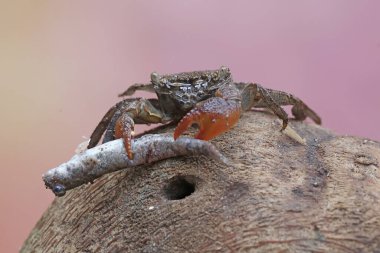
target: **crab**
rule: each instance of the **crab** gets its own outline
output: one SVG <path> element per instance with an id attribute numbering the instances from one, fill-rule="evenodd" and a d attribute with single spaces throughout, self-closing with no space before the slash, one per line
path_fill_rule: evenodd
<path id="1" fill-rule="evenodd" d="M 103 143 L 119 138 L 123 139 L 126 152 L 129 159 L 133 160 L 133 152 L 131 144 L 135 124 L 142 124 L 179 122 L 174 132 L 174 140 L 182 134 L 193 124 L 197 124 L 200 128 L 194 138 L 204 140 L 210 140 L 234 127 L 238 121 L 242 113 L 253 108 L 266 108 L 270 110 L 282 120 L 282 131 L 288 126 L 288 115 L 281 106 L 292 105 L 292 114 L 296 120 L 303 120 L 309 117 L 317 124 L 321 124 L 321 118 L 300 99 L 288 93 L 265 88 L 256 83 L 234 82 L 229 68 L 223 66 L 216 70 L 185 72 L 174 74 L 161 75 L 156 72 L 151 73 L 150 82 L 145 84 L 134 84 L 118 96 L 123 97 L 132 95 L 138 90 L 142 90 L 156 93 L 158 97 L 154 99 L 136 98 L 126 98 L 110 108 L 92 133 L 88 148 L 95 147 L 103 135 Z"/>

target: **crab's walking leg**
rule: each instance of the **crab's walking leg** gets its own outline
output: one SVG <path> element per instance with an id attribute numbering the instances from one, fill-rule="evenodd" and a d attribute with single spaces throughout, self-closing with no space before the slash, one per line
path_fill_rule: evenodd
<path id="1" fill-rule="evenodd" d="M 131 146 L 132 134 L 134 128 L 134 124 L 163 123 L 167 122 L 168 120 L 161 111 L 156 108 L 153 104 L 157 104 L 155 99 L 134 98 L 132 99 L 126 99 L 118 103 L 115 110 L 112 110 L 113 114 L 110 119 L 110 113 L 108 113 L 103 118 L 103 119 L 94 132 L 97 134 L 92 134 L 88 148 L 94 147 L 99 142 L 101 134 L 106 130 L 105 137 L 104 135 L 103 143 L 110 141 L 114 139 L 122 138 L 124 142 L 126 152 L 127 152 L 129 159 L 133 159 L 133 154 Z M 107 131 L 103 126 L 103 125 L 107 125 Z M 97 138 L 92 139 L 93 135 Z"/>
<path id="2" fill-rule="evenodd" d="M 137 90 L 141 90 L 151 92 L 155 92 L 153 85 L 154 84 L 148 83 L 150 84 L 143 84 L 137 83 L 139 84 L 134 84 L 129 87 L 128 88 L 127 90 L 123 92 L 118 95 L 120 97 L 126 96 L 130 96 L 134 94 Z"/>
<path id="3" fill-rule="evenodd" d="M 242 106 L 243 110 L 248 110 L 260 103 L 266 108 L 268 108 L 283 121 L 283 125 L 281 130 L 283 130 L 287 127 L 288 121 L 288 115 L 279 104 L 275 101 L 271 95 L 268 90 L 257 84 L 253 83 L 236 83 L 236 86 L 242 89 Z"/>
<path id="4" fill-rule="evenodd" d="M 291 94 L 281 91 L 274 90 L 270 89 L 267 90 L 276 103 L 282 106 L 287 105 L 293 105 L 292 109 L 292 113 L 296 120 L 303 120 L 307 117 L 311 118 L 315 123 L 320 124 L 321 124 L 321 118 L 301 100 Z M 258 103 L 255 107 L 263 106 L 265 105 L 259 104 Z"/>
<path id="5" fill-rule="evenodd" d="M 282 131 L 286 128 L 288 121 L 288 114 L 280 107 L 287 105 L 293 105 L 292 113 L 297 120 L 303 120 L 307 117 L 309 117 L 318 124 L 321 124 L 321 120 L 319 116 L 312 110 L 301 100 L 294 96 L 288 93 L 264 88 L 261 85 L 252 83 L 236 83 L 236 86 L 240 88 L 242 92 L 242 106 L 243 110 L 248 110 L 253 107 L 260 108 L 268 108 L 272 110 L 279 118 L 283 120 L 283 124 Z"/>
<path id="6" fill-rule="evenodd" d="M 132 160 L 125 154 L 124 145 L 121 140 L 115 140 L 85 151 L 72 157 L 69 161 L 57 167 L 50 170 L 43 175 L 43 179 L 47 188 L 49 188 L 58 196 L 63 196 L 67 191 L 83 184 L 91 182 L 102 175 L 133 166 L 150 163 L 172 157 L 188 155 L 204 155 L 223 163 L 228 164 L 228 160 L 210 143 L 203 141 L 190 138 L 180 138 L 175 142 L 172 136 L 155 134 L 153 135 L 145 135 L 133 142 L 133 148 L 136 152 L 135 158 Z"/>
<path id="7" fill-rule="evenodd" d="M 97 145 L 107 127 L 111 121 L 113 117 L 117 111 L 117 104 L 109 109 L 97 126 L 93 132 L 90 137 L 90 142 L 89 140 L 88 148 L 91 148 Z"/>
<path id="8" fill-rule="evenodd" d="M 112 117 L 113 118 L 109 120 L 107 124 L 108 126 L 105 131 L 102 143 L 107 143 L 105 142 L 111 141 L 115 139 L 115 131 L 117 126 L 117 122 L 122 115 L 123 113 L 123 109 L 122 111 L 123 104 L 126 104 L 126 101 L 132 102 L 135 100 L 140 100 L 140 98 L 130 98 L 132 99 L 127 99 L 118 103 L 118 108 Z M 160 107 L 159 104 L 158 99 L 152 98 L 148 99 L 147 99 L 150 104 L 152 104 L 148 107 L 153 106 L 155 110 Z M 136 124 L 148 124 L 153 122 L 141 122 L 137 120 Z M 170 119 L 166 119 L 165 122 L 166 122 Z M 131 124 L 131 128 L 132 126 L 134 124 Z M 133 130 L 133 128 L 130 129 Z M 151 111 L 153 110 L 152 108 Z"/>
<path id="9" fill-rule="evenodd" d="M 196 139 L 209 140 L 232 128 L 237 122 L 241 113 L 240 94 L 233 85 L 217 90 L 215 96 L 199 103 L 189 112 L 182 118 L 174 132 L 174 139 L 176 139 L 194 123 L 198 124 L 199 130 L 195 137 Z"/>

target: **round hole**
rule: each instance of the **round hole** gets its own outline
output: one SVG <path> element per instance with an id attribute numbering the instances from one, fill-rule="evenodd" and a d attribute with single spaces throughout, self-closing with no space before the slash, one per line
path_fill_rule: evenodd
<path id="1" fill-rule="evenodd" d="M 181 176 L 177 176 L 172 178 L 168 184 L 164 187 L 164 191 L 165 197 L 169 200 L 177 200 L 185 198 L 190 195 L 195 191 L 195 182 L 194 178 L 190 177 Z"/>

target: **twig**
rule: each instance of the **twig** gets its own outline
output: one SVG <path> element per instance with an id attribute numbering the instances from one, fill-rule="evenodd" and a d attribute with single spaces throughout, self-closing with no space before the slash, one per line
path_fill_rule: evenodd
<path id="1" fill-rule="evenodd" d="M 129 160 L 124 148 L 123 141 L 120 139 L 109 142 L 85 151 L 72 157 L 68 162 L 64 163 L 57 167 L 50 170 L 43 175 L 43 179 L 47 188 L 50 188 L 56 196 L 62 196 L 69 190 L 94 180 L 108 173 L 123 169 L 129 167 L 150 163 L 177 156 L 194 155 L 203 155 L 208 156 L 220 162 L 228 164 L 228 161 L 211 143 L 191 138 L 183 137 L 175 141 L 172 136 L 166 135 L 153 134 L 151 135 L 145 135 L 140 138 L 133 141 L 132 147 L 134 154 L 134 160 Z"/>
<path id="2" fill-rule="evenodd" d="M 282 132 L 288 136 L 289 137 L 301 144 L 303 145 L 307 145 L 306 142 L 306 140 L 299 135 L 289 124 Z"/>
<path id="3" fill-rule="evenodd" d="M 303 138 L 292 128 L 290 124 L 288 124 L 288 126 L 281 132 L 283 133 L 297 142 L 303 145 L 307 145 L 306 140 Z M 282 125 L 282 123 L 281 121 L 277 119 L 276 122 L 276 124 Z"/>

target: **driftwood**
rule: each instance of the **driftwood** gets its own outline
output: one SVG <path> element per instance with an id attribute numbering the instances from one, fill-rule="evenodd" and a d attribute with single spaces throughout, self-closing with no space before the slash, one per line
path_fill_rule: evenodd
<path id="1" fill-rule="evenodd" d="M 280 126 L 272 115 L 260 112 L 246 113 L 233 130 L 211 141 L 234 165 L 219 164 L 206 157 L 183 157 L 165 160 L 149 165 L 130 168 L 103 176 L 92 183 L 69 191 L 64 197 L 56 198 L 37 224 L 24 244 L 20 252 L 238 252 L 380 252 L 380 143 L 356 137 L 338 136 L 316 125 L 292 121 L 291 125 L 306 141 L 308 145 L 301 145 L 279 131 Z M 167 128 L 165 132 L 173 131 Z"/>
<path id="2" fill-rule="evenodd" d="M 133 141 L 132 147 L 134 154 L 133 160 L 129 159 L 122 139 L 113 140 L 93 148 L 85 150 L 75 155 L 68 161 L 55 168 L 51 169 L 43 175 L 43 179 L 47 188 L 50 188 L 56 196 L 64 196 L 67 190 L 73 189 L 86 183 L 90 183 L 104 175 L 112 172 L 144 164 L 148 164 L 170 158 L 179 156 L 192 155 L 205 155 L 214 160 L 228 165 L 228 159 L 221 154 L 214 145 L 209 142 L 188 137 L 181 137 L 174 141 L 173 134 L 146 134 Z"/>

